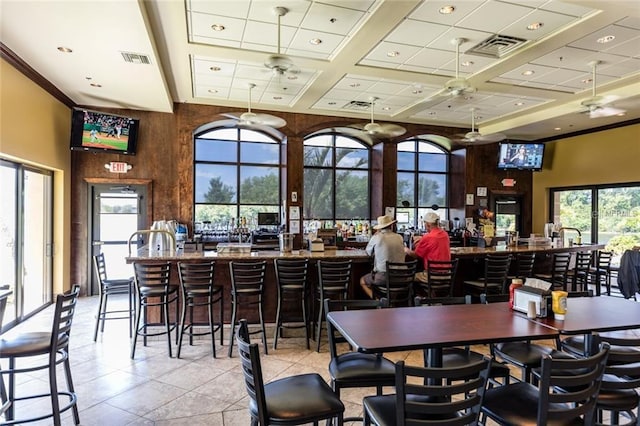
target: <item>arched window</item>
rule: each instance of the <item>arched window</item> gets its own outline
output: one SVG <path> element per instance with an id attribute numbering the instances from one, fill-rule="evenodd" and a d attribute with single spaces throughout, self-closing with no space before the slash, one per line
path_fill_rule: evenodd
<path id="1" fill-rule="evenodd" d="M 257 227 L 257 212 L 279 213 L 280 203 L 281 156 L 280 141 L 269 135 L 253 130 L 233 128 L 218 128 L 201 132 L 194 137 L 194 219 L 198 222 L 210 222 L 209 226 L 213 229 L 227 230 L 231 223 L 236 224 L 244 218 L 247 227 L 253 229 Z"/>
<path id="2" fill-rule="evenodd" d="M 399 230 L 402 226 L 422 228 L 425 215 L 430 212 L 435 212 L 443 219 L 448 219 L 449 198 L 448 193 L 449 152 L 436 144 L 416 138 L 398 143 L 397 150 L 397 193 L 396 214 Z"/>
<path id="3" fill-rule="evenodd" d="M 369 221 L 370 217 L 370 175 L 370 150 L 368 146 L 354 138 L 334 133 L 328 133 L 308 137 L 304 142 L 304 197 L 303 216 L 306 225 L 310 219 L 334 223 L 356 220 L 361 221 Z"/>

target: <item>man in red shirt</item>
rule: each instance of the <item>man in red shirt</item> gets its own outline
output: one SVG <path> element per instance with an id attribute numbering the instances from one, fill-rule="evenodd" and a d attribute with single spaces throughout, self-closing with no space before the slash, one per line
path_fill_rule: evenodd
<path id="1" fill-rule="evenodd" d="M 447 261 L 451 259 L 450 245 L 450 241 L 448 233 L 441 229 L 439 225 L 440 218 L 436 213 L 430 212 L 425 216 L 425 222 L 427 233 L 420 237 L 415 237 L 413 242 L 415 250 L 411 250 L 405 247 L 405 253 L 410 256 L 422 259 L 425 271 L 417 273 L 415 279 L 418 281 L 427 282 L 427 276 L 426 271 L 429 261 Z"/>

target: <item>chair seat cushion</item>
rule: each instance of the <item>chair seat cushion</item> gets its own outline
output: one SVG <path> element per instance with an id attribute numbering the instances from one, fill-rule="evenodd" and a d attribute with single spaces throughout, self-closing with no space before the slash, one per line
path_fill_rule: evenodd
<path id="1" fill-rule="evenodd" d="M 584 352 L 584 335 L 578 335 L 574 336 L 571 336 L 564 339 L 561 342 L 563 350 L 565 350 L 570 353 L 580 355 L 578 356 L 583 356 Z M 640 347 L 628 346 L 610 345 L 610 352 L 620 353 L 627 354 L 634 354 L 640 352 Z M 614 333 L 608 333 L 614 336 Z"/>
<path id="2" fill-rule="evenodd" d="M 0 357 L 4 358 L 21 357 L 27 357 L 42 354 L 46 354 L 50 352 L 51 340 L 51 332 L 26 332 L 18 335 L 12 338 L 4 338 L 0 339 Z"/>
<path id="3" fill-rule="evenodd" d="M 157 297 L 162 296 L 166 294 L 171 294 L 177 292 L 178 288 L 178 285 L 169 285 L 166 293 L 164 286 L 158 285 L 160 286 L 152 286 L 140 287 L 139 291 L 143 296 L 148 297 Z"/>
<path id="4" fill-rule="evenodd" d="M 313 373 L 288 377 L 268 383 L 264 385 L 267 413 L 268 417 L 275 423 L 296 420 L 295 424 L 302 424 L 332 417 L 344 412 L 344 405 L 325 381 L 320 375 Z M 250 411 L 257 419 L 258 413 L 257 407 L 252 398 L 249 407 Z"/>
<path id="5" fill-rule="evenodd" d="M 208 288 L 189 288 L 186 290 L 186 294 L 191 297 L 205 297 L 209 295 L 210 294 L 214 295 L 221 292 L 223 288 L 219 287 L 213 287 L 210 292 Z"/>
<path id="6" fill-rule="evenodd" d="M 485 392 L 482 411 L 499 424 L 520 425 L 535 425 L 537 418 L 537 411 L 539 403 L 539 391 L 537 387 L 525 382 L 520 382 L 509 385 L 500 386 L 489 389 Z M 579 425 L 583 424 L 582 419 L 579 417 L 571 421 L 554 422 L 553 420 L 549 420 L 546 424 L 548 426 L 565 425 Z M 560 411 L 567 407 L 563 404 L 550 404 L 550 411 L 558 410 Z"/>
<path id="7" fill-rule="evenodd" d="M 481 361 L 484 356 L 478 352 L 467 350 L 464 348 L 452 347 L 454 348 L 443 348 L 443 367 L 449 368 L 466 366 L 472 362 Z M 507 366 L 493 359 L 490 366 L 489 377 L 493 378 L 498 377 L 510 377 L 510 370 Z"/>
<path id="8" fill-rule="evenodd" d="M 371 396 L 363 398 L 363 409 L 369 414 L 369 418 L 372 420 L 372 424 L 381 425 L 396 425 L 396 394 L 391 395 Z M 424 418 L 430 420 L 443 420 L 458 417 L 445 414 L 425 414 Z M 415 401 L 434 402 L 433 398 L 413 395 L 409 395 L 406 397 L 410 400 Z"/>
<path id="9" fill-rule="evenodd" d="M 499 357 L 511 363 L 519 366 L 534 367 L 540 367 L 542 356 L 548 355 L 554 358 L 571 359 L 575 357 L 551 347 L 522 341 L 517 342 L 509 342 L 497 344 L 494 350 Z"/>
<path id="10" fill-rule="evenodd" d="M 597 403 L 599 409 L 618 411 L 635 410 L 640 403 L 640 397 L 635 389 L 617 389 L 613 388 L 616 382 L 622 383 L 625 381 L 614 376 L 606 375 L 603 379 L 603 383 L 598 396 Z"/>
<path id="11" fill-rule="evenodd" d="M 329 372 L 333 381 L 344 387 L 344 383 L 339 382 L 354 382 L 353 386 L 358 387 L 375 386 L 379 384 L 383 384 L 389 386 L 395 385 L 395 364 L 391 361 L 384 357 L 373 354 L 366 354 L 354 352 L 349 352 L 340 355 L 330 361 L 329 368 Z"/>

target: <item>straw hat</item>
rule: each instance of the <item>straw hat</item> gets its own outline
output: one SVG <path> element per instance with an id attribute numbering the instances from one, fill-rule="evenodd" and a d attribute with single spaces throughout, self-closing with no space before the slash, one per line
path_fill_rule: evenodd
<path id="1" fill-rule="evenodd" d="M 427 213 L 425 217 L 425 222 L 430 223 L 435 223 L 440 220 L 440 218 L 436 213 L 430 212 L 431 213 Z"/>
<path id="2" fill-rule="evenodd" d="M 397 222 L 397 221 L 393 219 L 389 216 L 387 215 L 383 215 L 385 216 L 379 216 L 377 219 L 377 225 L 376 225 L 372 228 L 376 230 L 383 229 L 392 225 Z"/>

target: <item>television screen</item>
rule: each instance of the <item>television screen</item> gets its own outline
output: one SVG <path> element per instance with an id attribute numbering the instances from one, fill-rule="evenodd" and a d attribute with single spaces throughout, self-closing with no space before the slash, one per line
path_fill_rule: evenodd
<path id="1" fill-rule="evenodd" d="M 81 109 L 74 109 L 72 114 L 71 147 L 72 150 L 79 150 L 116 153 L 134 155 L 136 151 L 137 136 L 138 132 L 139 120 L 133 118 L 106 113 Z"/>
<path id="2" fill-rule="evenodd" d="M 498 168 L 505 170 L 511 169 L 534 170 L 541 170 L 543 161 L 544 151 L 544 144 L 532 143 L 499 143 L 499 155 Z"/>
<path id="3" fill-rule="evenodd" d="M 396 214 L 396 218 L 397 222 L 401 224 L 405 224 L 409 223 L 409 213 L 407 212 L 397 212 Z"/>
<path id="4" fill-rule="evenodd" d="M 258 225 L 261 226 L 275 226 L 279 225 L 279 214 L 277 213 L 273 213 L 259 212 L 258 215 Z"/>

